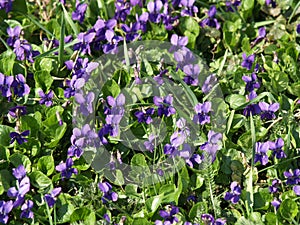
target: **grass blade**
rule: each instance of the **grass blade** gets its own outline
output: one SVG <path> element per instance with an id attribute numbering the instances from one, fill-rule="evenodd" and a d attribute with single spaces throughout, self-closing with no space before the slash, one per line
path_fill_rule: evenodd
<path id="1" fill-rule="evenodd" d="M 296 12 L 300 5 L 300 1 L 299 0 L 298 4 L 297 4 L 289 18 L 288 23 L 289 25 Z"/>
<path id="2" fill-rule="evenodd" d="M 33 23 L 44 31 L 49 35 L 52 37 L 50 38 L 54 38 L 54 35 L 45 27 L 31 15 L 27 14 L 22 14 L 25 16 L 30 19 Z"/>
<path id="3" fill-rule="evenodd" d="M 233 118 L 235 114 L 235 110 L 232 110 L 229 117 L 227 125 L 227 133 L 226 131 L 227 135 L 230 131 L 231 126 L 232 124 Z"/>
<path id="4" fill-rule="evenodd" d="M 59 51 L 59 64 L 61 68 L 63 64 L 64 46 L 65 30 L 65 20 L 63 15 L 61 18 L 61 25 L 60 36 Z"/>
<path id="5" fill-rule="evenodd" d="M 35 58 L 34 56 L 35 59 L 44 57 L 49 55 L 55 52 L 59 51 L 59 47 L 55 47 L 57 48 L 54 48 L 41 54 L 36 56 Z M 74 40 L 71 42 L 64 45 L 64 50 L 67 48 L 72 46 L 78 42 L 77 38 L 76 40 Z"/>
<path id="6" fill-rule="evenodd" d="M 61 4 L 62 7 L 64 12 L 64 16 L 66 20 L 71 27 L 76 37 L 79 33 L 79 32 L 75 24 L 71 18 L 70 17 L 63 4 Z"/>

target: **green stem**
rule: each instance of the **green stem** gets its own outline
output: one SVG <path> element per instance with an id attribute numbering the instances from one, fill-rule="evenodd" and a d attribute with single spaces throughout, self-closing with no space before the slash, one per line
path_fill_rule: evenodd
<path id="1" fill-rule="evenodd" d="M 53 222 L 51 213 L 48 205 L 46 201 L 46 206 L 47 212 L 49 223 L 51 225 L 53 225 Z"/>

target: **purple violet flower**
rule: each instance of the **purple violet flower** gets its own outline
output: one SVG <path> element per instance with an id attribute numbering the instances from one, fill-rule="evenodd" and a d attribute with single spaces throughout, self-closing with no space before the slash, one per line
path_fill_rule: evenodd
<path id="1" fill-rule="evenodd" d="M 204 94 L 208 94 L 217 83 L 217 78 L 216 74 L 212 74 L 208 76 L 205 80 L 202 86 L 202 89 L 201 89 Z"/>
<path id="2" fill-rule="evenodd" d="M 215 17 L 217 11 L 215 6 L 213 6 L 215 5 L 211 6 L 207 13 L 208 14 L 208 18 L 205 18 L 201 23 L 200 21 L 200 26 L 203 27 L 207 26 L 217 28 L 215 29 L 220 29 L 220 25 L 218 21 Z"/>
<path id="3" fill-rule="evenodd" d="M 0 91 L 2 92 L 2 96 L 5 97 L 10 97 L 12 94 L 11 90 L 11 86 L 14 80 L 14 77 L 12 76 L 5 76 L 4 74 L 0 73 Z"/>
<path id="4" fill-rule="evenodd" d="M 293 187 L 293 192 L 294 190 L 295 194 L 299 196 L 300 194 L 300 185 L 296 185 Z"/>
<path id="5" fill-rule="evenodd" d="M 188 37 L 184 36 L 179 36 L 176 34 L 172 34 L 171 38 L 170 40 L 172 45 L 170 49 L 169 48 L 169 52 L 174 52 L 179 49 L 185 47 L 188 43 Z"/>
<path id="6" fill-rule="evenodd" d="M 80 21 L 78 22 L 83 23 L 85 17 L 85 13 L 87 9 L 87 4 L 85 3 L 81 3 L 77 0 L 76 3 L 76 9 L 72 14 L 72 19 L 76 21 Z"/>
<path id="7" fill-rule="evenodd" d="M 270 5 L 271 3 L 272 8 L 275 8 L 276 6 L 276 1 L 274 0 L 266 0 L 265 3 L 266 1 L 266 5 Z"/>
<path id="8" fill-rule="evenodd" d="M 57 197 L 61 192 L 61 187 L 57 187 L 59 188 L 55 188 L 49 193 L 51 194 L 46 194 L 44 197 L 45 200 L 48 206 L 51 208 L 53 207 L 56 201 Z"/>
<path id="9" fill-rule="evenodd" d="M 81 113 L 85 116 L 87 116 L 92 113 L 93 113 L 93 103 L 95 98 L 95 94 L 93 92 L 89 92 L 85 97 L 82 93 L 77 93 L 74 95 L 76 102 L 80 104 L 80 109 Z"/>
<path id="10" fill-rule="evenodd" d="M 157 220 L 155 221 L 155 225 L 170 225 L 179 222 L 178 218 L 175 215 L 179 213 L 179 208 L 175 206 L 171 206 L 166 210 L 160 210 L 159 214 L 164 220 L 164 222 Z"/>
<path id="11" fill-rule="evenodd" d="M 273 185 L 269 186 L 269 189 L 270 193 L 276 193 L 278 191 L 278 187 L 281 183 L 282 182 L 278 179 L 274 179 L 272 182 L 272 184 Z"/>
<path id="12" fill-rule="evenodd" d="M 286 171 L 283 173 L 284 175 L 287 179 L 286 184 L 288 185 L 292 185 L 299 184 L 300 182 L 300 169 L 295 169 L 293 172 L 292 170 Z"/>
<path id="13" fill-rule="evenodd" d="M 153 134 L 150 134 L 147 142 L 146 140 L 144 143 L 145 148 L 151 152 L 152 154 L 153 152 L 155 147 L 155 143 L 157 136 Z"/>
<path id="14" fill-rule="evenodd" d="M 69 86 L 65 89 L 64 94 L 64 96 L 67 98 L 69 98 L 75 95 L 76 91 L 77 90 L 81 89 L 84 85 L 85 83 L 85 79 L 83 78 L 77 78 L 77 75 L 74 75 L 70 81 L 69 79 L 66 83 L 66 86 Z"/>
<path id="15" fill-rule="evenodd" d="M 253 47 L 255 45 L 261 41 L 266 37 L 266 31 L 265 27 L 262 27 L 258 29 L 258 36 L 254 41 L 251 46 Z"/>
<path id="16" fill-rule="evenodd" d="M 140 36 L 138 32 L 140 29 L 140 25 L 137 21 L 136 23 L 130 24 L 130 26 L 126 25 L 127 24 L 122 24 L 121 26 L 122 30 L 126 33 L 126 41 L 134 41 L 140 38 Z"/>
<path id="17" fill-rule="evenodd" d="M 173 106 L 173 99 L 172 95 L 168 94 L 170 95 L 163 97 L 154 96 L 153 101 L 156 106 L 158 106 L 158 116 L 160 117 L 164 116 L 168 117 L 176 113 L 176 111 L 174 107 Z"/>
<path id="18" fill-rule="evenodd" d="M 273 152 L 273 156 L 274 156 L 278 159 L 285 158 L 287 157 L 285 153 L 282 149 L 283 145 L 284 147 L 284 142 L 282 138 L 279 138 L 274 142 L 269 141 L 269 146 L 270 150 L 274 151 Z"/>
<path id="19" fill-rule="evenodd" d="M 19 26 L 17 26 L 13 28 L 9 27 L 7 29 L 7 33 L 9 37 L 7 40 L 7 44 L 12 47 L 14 45 L 15 41 L 19 39 L 20 37 L 21 31 L 21 27 Z"/>
<path id="20" fill-rule="evenodd" d="M 11 108 L 10 108 L 8 113 L 11 117 L 16 118 L 17 118 L 23 115 L 27 114 L 26 106 L 16 106 Z"/>
<path id="21" fill-rule="evenodd" d="M 114 202 L 118 200 L 118 195 L 117 193 L 112 191 L 112 187 L 110 183 L 106 182 L 100 183 L 102 182 L 98 183 L 98 186 L 101 191 L 103 194 L 102 201 L 104 204 L 107 203 L 107 200 L 113 201 Z"/>
<path id="22" fill-rule="evenodd" d="M 208 133 L 208 141 L 201 145 L 200 148 L 200 149 L 206 151 L 204 152 L 208 153 L 208 154 L 212 161 L 212 163 L 214 162 L 216 158 L 216 154 L 218 150 L 222 148 L 221 143 L 222 139 L 222 135 L 221 133 L 217 133 L 211 130 Z"/>
<path id="23" fill-rule="evenodd" d="M 202 214 L 201 216 L 201 220 L 205 223 L 203 224 L 212 225 L 213 225 L 215 221 L 214 217 L 212 215 L 208 214 Z"/>
<path id="24" fill-rule="evenodd" d="M 18 207 L 19 206 L 24 203 L 26 193 L 28 193 L 30 189 L 30 181 L 29 177 L 26 176 L 20 180 L 17 181 L 17 189 L 16 187 L 12 187 L 8 189 L 7 193 L 8 197 L 12 198 L 16 198 L 15 202 L 13 204 L 14 208 Z"/>
<path id="25" fill-rule="evenodd" d="M 271 104 L 270 105 L 264 102 L 259 102 L 258 104 L 260 108 L 261 112 L 261 119 L 264 120 L 271 120 L 276 118 L 275 112 L 278 111 L 279 107 L 280 107 L 279 103 L 275 103 Z"/>
<path id="26" fill-rule="evenodd" d="M 56 171 L 61 172 L 61 176 L 63 181 L 65 178 L 69 179 L 73 174 L 78 174 L 78 172 L 76 168 L 72 168 L 73 164 L 74 164 L 72 158 L 67 158 L 66 162 L 60 164 L 55 167 Z"/>
<path id="27" fill-rule="evenodd" d="M 22 96 L 29 94 L 30 90 L 29 86 L 26 84 L 26 80 L 24 76 L 21 74 L 17 74 L 15 78 L 11 85 L 12 89 L 13 87 L 14 93 L 14 94 L 20 97 L 24 97 Z"/>
<path id="28" fill-rule="evenodd" d="M 241 187 L 238 182 L 234 181 L 235 182 L 232 182 L 230 186 L 231 190 L 231 192 L 227 192 L 225 195 L 224 199 L 227 201 L 231 200 L 230 201 L 234 204 L 237 204 L 240 198 L 241 192 Z"/>
<path id="29" fill-rule="evenodd" d="M 255 59 L 255 55 L 254 54 L 250 55 L 247 58 L 247 56 L 244 52 L 242 55 L 243 60 L 241 64 L 241 66 L 247 69 L 247 70 L 251 70 L 253 64 Z"/>
<path id="30" fill-rule="evenodd" d="M 18 141 L 16 142 L 20 145 L 28 141 L 28 140 L 24 138 L 24 137 L 29 135 L 30 131 L 29 130 L 25 130 L 25 131 L 21 133 L 13 132 L 10 133 L 10 137 L 11 139 L 10 143 L 11 145 L 14 141 Z"/>
<path id="31" fill-rule="evenodd" d="M 26 200 L 24 204 L 21 207 L 21 211 L 22 211 L 20 215 L 20 218 L 24 218 L 33 219 L 34 215 L 32 211 L 31 210 L 33 207 L 33 201 L 30 200 Z"/>
<path id="32" fill-rule="evenodd" d="M 161 12 L 160 14 L 162 7 L 163 9 L 163 4 L 161 0 L 154 0 L 156 1 L 151 1 L 147 4 L 147 8 L 149 12 L 149 20 L 154 23 L 159 23 L 161 19 L 162 15 Z"/>
<path id="33" fill-rule="evenodd" d="M 228 11 L 232 12 L 237 11 L 237 7 L 240 6 L 241 2 L 240 0 L 236 0 L 232 2 L 233 1 L 228 0 L 230 1 L 226 1 L 225 6 L 226 4 L 227 10 Z"/>
<path id="34" fill-rule="evenodd" d="M 246 81 L 246 91 L 251 92 L 256 88 L 256 89 L 260 88 L 260 83 L 258 81 L 257 77 L 255 73 L 253 73 L 252 72 L 251 77 L 247 76 L 243 76 L 242 78 L 245 83 Z"/>
<path id="35" fill-rule="evenodd" d="M 26 170 L 24 166 L 23 165 L 19 165 L 18 167 L 13 169 L 13 173 L 14 177 L 20 181 L 22 179 L 26 176 Z"/>
<path id="36" fill-rule="evenodd" d="M 188 64 L 183 67 L 183 71 L 186 75 L 183 79 L 186 84 L 194 86 L 198 86 L 198 77 L 200 72 L 200 68 L 198 64 Z"/>
<path id="37" fill-rule="evenodd" d="M 299 35 L 300 33 L 300 24 L 298 24 L 296 28 L 296 31 Z"/>
<path id="38" fill-rule="evenodd" d="M 202 125 L 209 123 L 210 123 L 210 119 L 209 112 L 211 112 L 211 102 L 204 102 L 203 104 L 199 103 L 194 107 L 194 109 L 196 113 L 196 115 L 194 115 L 193 120 L 194 123 Z"/>
<path id="39" fill-rule="evenodd" d="M 195 5 L 194 7 L 195 0 L 181 0 L 179 6 L 183 8 L 180 15 L 183 17 L 184 16 L 189 16 L 193 17 L 194 15 L 198 13 L 198 9 Z"/>
<path id="40" fill-rule="evenodd" d="M 0 10 L 5 9 L 6 14 L 7 13 L 11 11 L 12 9 L 12 2 L 15 0 L 0 0 Z M 1 223 L 1 219 L 0 221 Z"/>
<path id="41" fill-rule="evenodd" d="M 153 121 L 151 117 L 154 113 L 155 112 L 154 108 L 148 108 L 145 112 L 144 110 L 142 111 L 138 111 L 134 113 L 136 114 L 134 114 L 137 118 L 139 123 L 141 123 L 145 122 L 147 124 L 153 123 L 151 122 Z"/>
<path id="42" fill-rule="evenodd" d="M 41 100 L 38 102 L 41 104 L 45 104 L 46 107 L 50 107 L 53 103 L 52 99 L 53 99 L 54 94 L 52 90 L 48 90 L 50 91 L 46 94 L 41 90 L 38 92 L 40 97 L 41 97 Z"/>
<path id="43" fill-rule="evenodd" d="M 77 37 L 77 38 L 79 42 L 74 45 L 73 49 L 76 50 L 80 51 L 83 55 L 87 54 L 91 55 L 91 44 L 93 41 L 96 35 L 96 33 L 95 32 L 91 32 L 89 33 L 79 33 Z"/>
<path id="44" fill-rule="evenodd" d="M 9 215 L 9 214 L 13 208 L 13 201 L 9 200 L 11 201 L 6 201 L 0 200 L 0 223 L 6 224 L 8 223 Z"/>
<path id="45" fill-rule="evenodd" d="M 114 18 L 117 20 L 125 21 L 128 15 L 130 14 L 131 8 L 129 3 L 123 0 L 116 0 L 115 2 L 115 6 L 116 10 L 115 11 Z"/>
<path id="46" fill-rule="evenodd" d="M 276 199 L 276 197 L 271 203 L 273 207 L 274 207 L 277 211 L 280 206 L 281 202 L 281 201 Z"/>
<path id="47" fill-rule="evenodd" d="M 103 45 L 103 52 L 106 54 L 110 54 L 108 53 L 115 54 L 116 54 L 118 50 L 118 48 L 117 47 L 119 42 L 123 40 L 123 37 L 115 35 L 114 31 L 110 30 L 107 30 L 105 33 L 105 37 L 108 42 L 108 43 Z"/>
<path id="48" fill-rule="evenodd" d="M 255 158 L 254 159 L 254 163 L 260 162 L 262 165 L 266 165 L 268 162 L 268 157 L 267 152 L 269 149 L 269 142 L 261 143 L 263 142 L 257 142 L 255 146 L 256 150 Z"/>
<path id="49" fill-rule="evenodd" d="M 261 113 L 261 112 L 260 108 L 258 104 L 252 103 L 254 104 L 250 104 L 246 106 L 243 112 L 243 115 L 247 117 L 251 116 L 250 115 L 250 114 L 255 115 L 257 115 Z M 255 91 L 253 91 L 248 94 L 250 95 L 247 95 L 247 99 L 250 101 L 257 97 L 257 95 Z"/>

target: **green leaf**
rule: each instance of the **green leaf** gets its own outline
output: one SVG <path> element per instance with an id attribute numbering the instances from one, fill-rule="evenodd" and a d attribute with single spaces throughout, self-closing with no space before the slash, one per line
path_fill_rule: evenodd
<path id="1" fill-rule="evenodd" d="M 119 86 L 115 81 L 115 80 L 111 79 L 113 80 L 108 80 L 104 85 L 102 89 L 103 93 L 103 94 L 105 97 L 109 96 L 113 96 L 115 98 L 118 96 L 121 91 Z"/>
<path id="2" fill-rule="evenodd" d="M 145 156 L 143 154 L 139 153 L 137 154 L 136 154 L 132 157 L 131 161 L 131 165 L 133 166 L 146 167 L 147 165 L 147 161 L 146 163 Z"/>
<path id="3" fill-rule="evenodd" d="M 44 174 L 40 171 L 33 171 L 29 176 L 31 183 L 34 187 L 41 189 L 43 189 L 47 188 L 52 185 L 52 181 Z"/>
<path id="4" fill-rule="evenodd" d="M 272 212 L 269 212 L 265 215 L 266 225 L 272 225 L 276 224 L 277 218 L 276 214 Z"/>
<path id="5" fill-rule="evenodd" d="M 150 225 L 151 223 L 146 220 L 148 219 L 144 218 L 135 218 L 132 223 L 132 225 Z"/>
<path id="6" fill-rule="evenodd" d="M 27 13 L 27 5 L 25 0 L 15 0 L 12 5 L 12 11 L 20 12 L 25 13 Z"/>
<path id="7" fill-rule="evenodd" d="M 66 223 L 70 221 L 70 218 L 75 208 L 71 202 L 72 198 L 69 194 L 61 193 L 58 198 L 56 204 L 56 209 L 58 223 Z"/>
<path id="8" fill-rule="evenodd" d="M 48 176 L 50 176 L 54 171 L 55 166 L 54 164 L 54 160 L 52 156 L 45 156 L 41 157 L 38 161 L 38 169 L 42 172 Z"/>
<path id="9" fill-rule="evenodd" d="M 274 72 L 270 74 L 271 82 L 272 86 L 271 86 L 273 90 L 277 93 L 279 93 L 287 89 L 289 85 L 289 79 L 287 74 L 283 72 L 279 71 L 274 71 Z"/>
<path id="10" fill-rule="evenodd" d="M 96 219 L 95 212 L 87 208 L 78 208 L 71 214 L 70 221 L 72 223 L 78 221 L 83 221 L 85 225 L 92 225 L 96 224 Z"/>
<path id="11" fill-rule="evenodd" d="M 12 52 L 14 51 L 8 50 L 7 51 L 1 54 L 2 58 L 0 61 L 0 68 L 3 73 L 4 74 L 8 75 L 12 75 L 13 68 L 16 56 L 14 55 L 16 54 Z"/>
<path id="12" fill-rule="evenodd" d="M 256 192 L 254 195 L 254 210 L 267 210 L 269 207 L 270 203 L 272 200 L 273 199 L 271 195 L 270 194 L 269 190 L 267 188 L 265 189 L 259 190 L 259 192 Z"/>
<path id="13" fill-rule="evenodd" d="M 49 71 L 43 70 L 42 70 L 34 73 L 34 79 L 36 84 L 36 88 L 40 88 L 44 91 L 48 91 L 50 88 L 53 82 L 53 80 L 52 76 L 51 76 Z"/>
<path id="14" fill-rule="evenodd" d="M 40 131 L 40 128 L 38 123 L 35 118 L 34 118 L 31 116 L 22 116 L 21 119 L 21 126 L 22 130 L 30 130 L 30 136 L 34 137 L 38 137 L 37 136 Z"/>
<path id="15" fill-rule="evenodd" d="M 7 191 L 11 186 L 11 184 L 15 179 L 9 171 L 5 169 L 1 170 L 0 171 L 0 195 L 2 195 L 4 191 Z"/>
<path id="16" fill-rule="evenodd" d="M 129 184 L 125 186 L 125 192 L 126 196 L 130 197 L 128 196 L 135 197 L 139 197 L 140 194 L 137 193 L 137 190 L 138 186 L 134 184 Z"/>
<path id="17" fill-rule="evenodd" d="M 232 109 L 236 109 L 242 105 L 246 103 L 246 99 L 244 95 L 234 94 L 232 94 L 226 97 L 226 103 L 227 101 Z"/>
<path id="18" fill-rule="evenodd" d="M 175 197 L 176 192 L 176 188 L 175 184 L 166 184 L 162 186 L 159 191 L 159 194 L 164 196 L 162 200 L 162 203 L 164 203 L 177 202 L 176 195 Z"/>
<path id="19" fill-rule="evenodd" d="M 10 134 L 10 133 L 16 131 L 13 128 L 5 125 L 0 125 L 0 145 L 5 146 L 9 146 L 10 144 L 10 139 L 11 141 Z"/>
<path id="20" fill-rule="evenodd" d="M 181 17 L 180 20 L 179 26 L 179 30 L 186 36 L 188 37 L 188 43 L 187 47 L 194 49 L 195 47 L 196 40 L 198 36 L 200 31 L 200 27 L 196 20 L 192 17 Z"/>
<path id="21" fill-rule="evenodd" d="M 2 146 L 0 146 L 0 169 L 8 168 L 8 164 L 10 153 L 9 149 L 6 148 Z"/>
<path id="22" fill-rule="evenodd" d="M 121 186 L 125 183 L 124 180 L 123 174 L 122 171 L 117 169 L 118 170 L 115 170 L 114 178 L 112 180 L 112 177 L 108 178 L 110 181 L 116 185 Z"/>
<path id="23" fill-rule="evenodd" d="M 207 204 L 206 202 L 199 202 L 195 204 L 191 209 L 189 213 L 189 218 L 201 218 L 201 215 L 207 212 L 208 209 Z"/>
<path id="24" fill-rule="evenodd" d="M 289 199 L 285 199 L 281 204 L 279 210 L 280 213 L 282 217 L 290 221 L 292 219 L 297 216 L 298 212 L 299 212 L 297 204 L 294 200 Z"/>
<path id="25" fill-rule="evenodd" d="M 22 154 L 18 153 L 15 153 L 11 155 L 9 159 L 12 164 L 16 167 L 20 166 L 18 165 L 23 165 L 25 168 L 27 173 L 31 171 L 31 163 L 30 159 L 26 156 Z"/>
<path id="26" fill-rule="evenodd" d="M 150 217 L 151 216 L 156 212 L 156 211 L 160 205 L 162 201 L 163 197 L 163 195 L 158 195 L 153 197 L 152 197 L 146 200 L 145 205 L 147 211 Z"/>

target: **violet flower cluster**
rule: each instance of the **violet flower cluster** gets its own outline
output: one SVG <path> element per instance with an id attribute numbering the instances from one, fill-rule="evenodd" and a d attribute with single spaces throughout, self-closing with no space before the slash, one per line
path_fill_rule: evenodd
<path id="1" fill-rule="evenodd" d="M 123 117 L 125 112 L 125 107 L 124 109 L 125 103 L 125 98 L 124 94 L 120 93 L 115 99 L 111 96 L 107 96 L 107 106 L 105 106 L 104 113 L 106 115 L 105 122 L 106 122 L 103 126 L 98 133 L 98 135 L 102 144 L 108 144 L 108 142 L 106 138 L 107 135 L 114 137 L 118 136 L 119 132 L 119 125 Z"/>
<path id="2" fill-rule="evenodd" d="M 295 186 L 293 186 L 293 191 L 294 189 L 295 194 L 299 196 L 300 194 L 300 185 L 298 185 L 296 184 L 300 184 L 300 170 L 298 169 L 293 170 L 295 171 L 286 171 L 285 170 L 284 175 L 287 179 L 286 184 L 296 185 Z"/>
<path id="3" fill-rule="evenodd" d="M 237 204 L 240 198 L 241 192 L 241 187 L 239 183 L 235 181 L 233 182 L 232 182 L 230 186 L 231 190 L 230 192 L 226 192 L 224 199 L 227 201 L 231 201 L 233 204 Z"/>
<path id="4" fill-rule="evenodd" d="M 163 221 L 159 220 L 157 220 L 155 221 L 155 225 L 168 225 L 173 224 L 179 222 L 179 220 L 176 216 L 179 212 L 179 208 L 175 206 L 171 205 L 173 206 L 168 207 L 170 208 L 166 210 L 160 210 L 159 214 L 163 219 Z"/>
<path id="5" fill-rule="evenodd" d="M 282 138 L 278 138 L 275 142 L 270 141 L 264 142 L 257 142 L 255 146 L 255 154 L 254 163 L 259 162 L 263 165 L 265 165 L 268 163 L 269 159 L 267 152 L 270 150 L 272 151 L 272 155 L 278 159 L 286 158 L 287 157 L 285 153 L 282 148 L 284 147 L 284 142 Z"/>
<path id="6" fill-rule="evenodd" d="M 172 45 L 168 52 L 174 53 L 174 58 L 177 63 L 177 69 L 181 69 L 185 74 L 185 76 L 183 79 L 186 84 L 194 86 L 197 86 L 199 82 L 198 79 L 200 73 L 200 69 L 199 65 L 195 62 L 195 58 L 192 53 L 189 49 L 185 47 L 188 43 L 188 38 L 184 36 L 183 37 L 176 35 L 178 34 L 173 34 L 171 37 L 171 43 Z"/>
<path id="7" fill-rule="evenodd" d="M 265 102 L 261 102 L 257 103 L 253 103 L 246 106 L 243 112 L 244 116 L 250 116 L 250 114 L 255 115 L 259 115 L 260 113 L 261 120 L 271 120 L 276 118 L 275 111 L 276 113 L 279 109 L 280 105 L 277 103 L 269 104 Z M 247 95 L 247 99 L 250 101 L 256 98 L 257 96 L 256 89 L 260 89 L 260 83 L 258 79 L 256 74 L 259 70 L 259 65 L 257 64 L 254 71 L 251 75 L 252 76 L 243 76 L 242 78 L 246 85 L 245 90 L 250 93 Z M 254 62 L 254 58 L 250 60 L 251 62 L 250 64 L 249 60 L 250 56 L 247 58 L 244 54 L 243 57 L 245 56 L 246 58 L 243 62 L 246 67 L 250 70 L 252 67 L 252 63 Z"/>
<path id="8" fill-rule="evenodd" d="M 103 194 L 102 201 L 104 204 L 108 202 L 108 201 L 112 201 L 114 202 L 118 200 L 118 195 L 117 193 L 112 191 L 112 187 L 110 183 L 106 182 L 101 183 L 101 181 L 98 185 L 99 188 Z"/>
<path id="9" fill-rule="evenodd" d="M 55 167 L 56 171 L 60 172 L 61 174 L 61 176 L 62 180 L 71 178 L 71 177 L 74 173 L 75 175 L 79 173 L 78 172 L 76 168 L 73 168 L 73 165 L 74 163 L 72 158 L 67 158 L 66 161 L 61 163 Z"/>
<path id="10" fill-rule="evenodd" d="M 15 0 L 0 0 L 0 10 L 6 9 L 5 10 L 6 14 L 7 13 L 11 11 L 12 9 L 12 2 Z"/>
<path id="11" fill-rule="evenodd" d="M 92 130 L 89 124 L 85 124 L 82 128 L 81 131 L 79 128 L 75 128 L 73 129 L 73 133 L 71 137 L 71 145 L 68 150 L 68 156 L 71 157 L 75 156 L 76 158 L 80 158 L 84 151 L 84 148 L 90 146 L 96 146 L 98 136 L 97 133 Z"/>
<path id="12" fill-rule="evenodd" d="M 13 51 L 15 54 L 18 60 L 22 61 L 27 60 L 32 63 L 34 62 L 33 57 L 34 57 L 40 54 L 38 51 L 33 50 L 31 45 L 27 40 L 23 39 L 21 39 L 21 27 L 17 26 L 13 28 L 8 27 L 7 29 L 7 33 L 9 37 L 7 40 L 7 44 L 12 47 L 14 48 Z"/>
<path id="13" fill-rule="evenodd" d="M 215 17 L 215 16 L 217 12 L 216 6 L 212 5 L 214 6 L 211 6 L 207 13 L 208 17 L 204 19 L 204 20 L 200 22 L 200 26 L 203 27 L 207 26 L 212 27 L 218 29 L 220 29 L 220 25 L 218 21 Z"/>
<path id="14" fill-rule="evenodd" d="M 54 188 L 49 194 L 45 194 L 44 199 L 49 207 L 52 208 L 54 206 L 58 196 L 61 192 L 61 187 L 56 187 L 58 188 Z"/>
<path id="15" fill-rule="evenodd" d="M 27 83 L 26 85 L 26 80 L 24 76 L 22 74 L 18 74 L 15 76 L 7 76 L 1 73 L 0 74 L 0 91 L 3 97 L 6 97 L 10 99 L 14 94 L 14 96 L 23 97 L 29 94 L 30 90 L 30 88 Z"/>
<path id="16" fill-rule="evenodd" d="M 33 206 L 33 202 L 30 200 L 25 200 L 26 193 L 27 194 L 30 190 L 30 180 L 28 176 L 26 174 L 26 170 L 24 166 L 23 165 L 19 165 L 18 167 L 13 169 L 13 176 L 17 179 L 17 183 L 16 187 L 12 187 L 8 189 L 7 194 L 8 197 L 14 199 L 5 203 L 2 200 L 3 206 L 2 204 L 3 210 L 1 213 L 1 205 L 0 208 L 0 223 L 1 221 L 6 224 L 8 220 L 8 213 L 14 208 L 21 206 L 21 211 L 20 218 L 24 218 L 33 219 L 34 216 L 32 211 L 31 210 Z"/>

